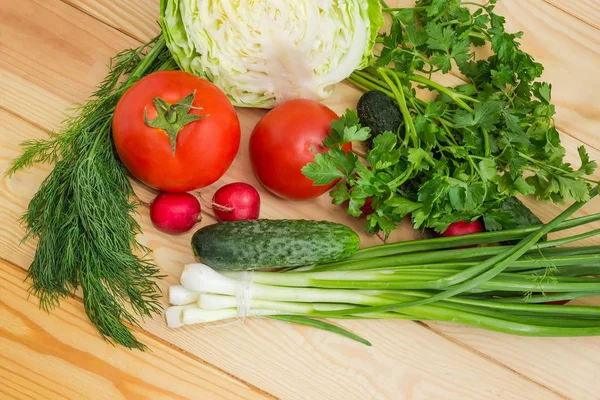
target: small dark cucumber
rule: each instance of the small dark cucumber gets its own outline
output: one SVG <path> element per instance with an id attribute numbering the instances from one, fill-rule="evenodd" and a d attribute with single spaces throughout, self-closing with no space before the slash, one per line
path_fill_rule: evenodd
<path id="1" fill-rule="evenodd" d="M 514 220 L 514 225 L 503 227 L 503 229 L 523 228 L 535 225 L 541 225 L 543 223 L 537 215 L 518 199 L 514 197 L 507 197 L 504 201 L 499 210 L 505 212 L 509 212 L 512 216 Z M 513 241 L 507 241 L 506 244 L 513 245 L 519 242 L 517 239 Z M 544 236 L 540 241 L 547 241 L 547 236 Z"/>
<path id="2" fill-rule="evenodd" d="M 374 138 L 379 135 L 387 131 L 398 133 L 400 127 L 404 119 L 399 107 L 396 101 L 380 91 L 372 90 L 363 94 L 359 100 L 357 106 L 357 111 L 360 124 L 364 127 L 369 127 L 371 130 L 371 135 L 367 141 L 369 148 L 372 148 Z"/>
<path id="3" fill-rule="evenodd" d="M 193 235 L 191 244 L 195 255 L 206 265 L 219 270 L 250 270 L 268 268 L 293 267 L 338 261 L 354 254 L 360 245 L 359 235 L 350 228 L 344 225 L 327 221 L 297 220 L 277 220 L 259 219 L 224 222 L 207 226 L 200 229 Z"/>

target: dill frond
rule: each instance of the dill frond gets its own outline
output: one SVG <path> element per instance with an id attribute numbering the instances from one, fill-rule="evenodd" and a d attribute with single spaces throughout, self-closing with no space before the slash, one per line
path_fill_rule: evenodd
<path id="1" fill-rule="evenodd" d="M 7 174 L 11 175 L 36 163 L 53 163 L 54 168 L 31 200 L 22 219 L 28 231 L 24 240 L 36 237 L 39 243 L 27 277 L 33 282 L 29 292 L 39 297 L 41 308 L 48 311 L 59 305 L 61 299 L 73 295 L 78 288 L 82 288 L 84 305 L 87 315 L 105 340 L 131 348 L 144 350 L 146 346 L 135 338 L 128 325 L 137 326 L 140 319 L 161 312 L 160 291 L 155 280 L 161 278 L 159 271 L 148 256 L 149 250 L 136 241 L 136 235 L 141 229 L 133 217 L 135 203 L 131 200 L 133 192 L 124 167 L 118 160 L 112 143 L 111 122 L 118 101 L 128 88 L 144 76 L 156 71 L 177 68 L 162 37 L 158 37 L 136 49 L 124 50 L 111 60 L 109 73 L 88 102 L 77 107 L 75 114 L 64 121 L 62 130 L 52 134 L 45 140 L 30 140 L 22 144 L 23 152 L 13 163 Z"/>

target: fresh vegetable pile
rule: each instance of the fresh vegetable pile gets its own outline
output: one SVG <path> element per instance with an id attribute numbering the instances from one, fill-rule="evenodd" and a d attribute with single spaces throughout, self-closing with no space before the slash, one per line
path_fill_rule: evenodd
<path id="1" fill-rule="evenodd" d="M 551 103 L 551 85 L 537 81 L 544 68 L 522 50 L 518 41 L 522 35 L 505 32 L 504 18 L 493 12 L 495 0 L 481 5 L 456 1 L 419 0 L 413 8 L 383 8 L 392 18 L 391 31 L 380 39 L 382 47 L 374 65 L 353 73 L 349 80 L 357 86 L 367 91 L 358 103 L 358 113 L 351 110 L 333 124 L 331 138 L 323 142 L 330 153 L 317 155 L 303 172 L 318 185 L 327 185 L 336 180 L 343 179 L 330 194 L 335 204 L 349 202 L 348 214 L 359 217 L 368 198 L 374 211 L 368 218 L 368 232 L 392 232 L 406 215 L 411 215 L 415 227 L 443 232 L 454 222 L 483 219 L 486 230 L 508 229 L 519 225 L 505 201 L 519 195 L 533 195 L 536 199 L 558 203 L 588 200 L 592 181 L 585 176 L 593 173 L 597 165 L 589 157 L 584 147 L 578 148 L 581 164 L 577 169 L 562 160 L 566 153 L 552 119 L 556 109 Z M 350 141 L 363 141 L 369 139 L 369 148 L 365 163 L 352 154 L 345 154 L 338 149 Z M 446 87 L 432 80 L 433 73 L 437 77 L 450 73 L 462 76 L 466 83 L 453 87 Z M 434 93 L 434 100 L 425 100 L 418 88 Z M 486 46 L 492 51 L 476 48 Z"/>
<path id="2" fill-rule="evenodd" d="M 39 238 L 38 247 L 28 275 L 32 282 L 32 292 L 39 296 L 42 308 L 48 310 L 58 305 L 61 298 L 73 295 L 78 288 L 82 288 L 86 312 L 104 339 L 132 348 L 145 349 L 144 345 L 135 339 L 127 325 L 138 325 L 140 317 L 150 316 L 161 311 L 158 285 L 159 271 L 149 257 L 149 250 L 135 240 L 141 228 L 132 215 L 136 205 L 127 172 L 150 187 L 167 192 L 184 192 L 200 189 L 217 181 L 228 169 L 238 151 L 240 140 L 239 121 L 232 105 L 266 107 L 302 96 L 321 100 L 330 95 L 334 84 L 345 79 L 357 68 L 366 67 L 373 59 L 372 50 L 377 31 L 384 24 L 378 1 L 349 1 L 344 9 L 334 2 L 324 8 L 320 1 L 313 0 L 300 3 L 287 0 L 274 5 L 255 4 L 235 9 L 206 7 L 205 0 L 161 0 L 161 35 L 140 48 L 123 51 L 112 60 L 109 73 L 91 100 L 80 108 L 75 116 L 65 121 L 63 130 L 48 139 L 24 142 L 24 151 L 9 171 L 10 175 L 35 163 L 50 162 L 55 166 L 30 203 L 23 220 L 28 230 L 27 238 Z M 151 215 L 154 225 L 165 233 L 184 233 L 198 221 L 199 204 L 190 197 L 167 193 L 151 204 Z M 218 219 L 256 219 L 259 208 L 258 198 L 247 189 L 238 188 L 226 196 L 238 203 L 230 205 L 213 204 Z M 313 29 L 313 16 L 330 29 Z M 242 25 L 234 22 L 252 16 Z M 244 198 L 234 195 L 244 190 Z"/>
<path id="3" fill-rule="evenodd" d="M 295 242 L 303 239 L 294 235 L 295 229 L 287 232 L 280 228 L 305 221 L 268 221 L 279 229 L 276 236 L 270 235 L 268 226 L 264 236 L 246 225 L 222 225 L 218 228 L 225 237 L 234 233 L 238 239 L 237 252 L 221 253 L 226 256 L 216 262 L 211 248 L 197 248 L 197 253 L 205 264 L 187 264 L 180 278 L 181 285 L 170 287 L 167 323 L 171 327 L 210 322 L 239 317 L 263 316 L 308 325 L 338 333 L 367 344 L 366 340 L 322 320 L 326 318 L 400 319 L 448 321 L 511 334 L 531 336 L 575 336 L 600 335 L 600 307 L 584 306 L 557 306 L 552 303 L 600 294 L 599 246 L 579 247 L 558 247 L 600 234 L 600 229 L 543 243 L 536 242 L 548 232 L 568 229 L 600 220 L 600 214 L 567 220 L 584 203 L 576 203 L 546 225 L 510 230 L 396 243 L 366 248 L 338 261 L 275 272 L 245 271 L 257 267 L 253 264 L 243 264 L 257 257 L 245 254 L 286 240 L 295 251 L 279 260 L 275 252 L 265 257 L 262 267 L 272 267 L 274 261 L 293 262 L 314 254 L 315 247 L 303 249 L 295 246 Z M 517 239 L 519 244 L 463 248 L 464 246 L 489 244 Z M 326 249 L 335 241 L 319 241 L 315 244 Z M 256 247 L 253 241 L 260 241 L 260 247 Z M 217 272 L 206 263 L 222 271 Z"/>
<path id="4" fill-rule="evenodd" d="M 599 230 L 548 242 L 546 234 L 600 220 L 600 214 L 566 220 L 597 192 L 587 177 L 597 166 L 580 147 L 581 166 L 576 169 L 563 161 L 565 151 L 553 122 L 550 85 L 536 81 L 544 69 L 519 47 L 519 35 L 505 32 L 504 19 L 493 12 L 494 0 L 482 5 L 451 0 L 419 0 L 414 8 L 384 10 L 392 18 L 391 32 L 376 38 L 383 21 L 381 5 L 376 0 L 251 2 L 236 9 L 209 6 L 205 0 L 161 0 L 161 35 L 144 46 L 118 54 L 95 96 L 47 140 L 28 141 L 9 174 L 43 161 L 55 166 L 31 201 L 23 219 L 30 237 L 40 241 L 28 275 L 44 309 L 50 309 L 81 288 L 86 312 L 104 339 L 130 348 L 145 349 L 128 328 L 160 311 L 159 271 L 135 236 L 142 230 L 132 215 L 137 205 L 128 174 L 149 187 L 161 191 L 148 206 L 154 227 L 164 233 L 185 234 L 201 222 L 201 191 L 224 176 L 239 151 L 241 132 L 235 106 L 272 108 L 254 127 L 249 139 L 250 168 L 267 191 L 286 200 L 314 200 L 335 186 L 331 194 L 335 204 L 347 204 L 349 215 L 368 214 L 368 232 L 390 232 L 410 213 L 416 229 L 432 228 L 446 237 L 385 245 L 359 250 L 359 236 L 346 225 L 325 221 L 260 219 L 260 193 L 249 183 L 235 182 L 219 187 L 208 206 L 219 223 L 199 228 L 191 238 L 192 251 L 204 263 L 186 266 L 179 285 L 171 288 L 166 318 L 170 326 L 257 315 L 322 328 L 369 343 L 318 318 L 387 318 L 453 321 L 514 334 L 570 336 L 600 334 L 600 307 L 539 305 L 600 294 L 597 247 L 557 247 L 598 234 Z M 333 85 L 345 79 L 366 91 L 356 107 L 341 117 L 318 101 L 330 95 Z M 532 194 L 539 200 L 574 204 L 545 226 L 517 197 Z M 458 71 L 467 83 L 449 88 L 434 82 L 434 76 Z M 367 142 L 366 164 L 353 151 L 353 142 Z M 489 46 L 491 56 L 476 58 L 474 47 Z M 418 88 L 434 92 L 434 100 L 425 100 Z M 278 272 L 253 272 L 267 267 Z M 382 47 L 373 55 L 375 41 Z"/>

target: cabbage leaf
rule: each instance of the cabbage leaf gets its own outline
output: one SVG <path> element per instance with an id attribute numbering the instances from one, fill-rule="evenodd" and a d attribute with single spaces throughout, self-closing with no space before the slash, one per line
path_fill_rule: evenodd
<path id="1" fill-rule="evenodd" d="M 377 0 L 161 0 L 161 26 L 171 53 L 181 69 L 210 80 L 222 89 L 236 106 L 270 108 L 286 100 L 300 98 L 323 100 L 331 95 L 335 84 L 345 79 L 355 70 L 368 66 L 373 60 L 373 48 L 378 31 L 383 25 L 381 6 Z"/>

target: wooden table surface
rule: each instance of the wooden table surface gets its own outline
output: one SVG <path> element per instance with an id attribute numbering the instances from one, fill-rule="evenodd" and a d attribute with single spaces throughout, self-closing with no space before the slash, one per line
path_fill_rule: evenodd
<path id="1" fill-rule="evenodd" d="M 600 399 L 597 384 L 600 377 L 600 338 L 522 338 L 449 324 L 396 321 L 348 321 L 341 324 L 373 342 L 370 348 L 322 331 L 268 320 L 249 320 L 215 328 L 193 326 L 169 331 L 161 317 L 146 321 L 136 335 L 151 348 L 149 352 L 128 351 L 104 343 L 88 321 L 79 298 L 66 301 L 49 316 L 38 309 L 37 299 L 27 296 L 28 283 L 23 282 L 34 253 L 35 242 L 19 243 L 25 231 L 17 220 L 51 167 L 36 166 L 0 183 L 0 398 L 55 399 L 187 398 L 204 399 L 396 399 Z M 124 48 L 135 47 L 157 34 L 158 0 L 1 0 L 0 5 L 0 175 L 19 153 L 20 141 L 43 137 L 58 127 L 68 109 L 75 103 L 84 101 L 106 74 L 108 59 Z M 526 31 L 522 46 L 546 66 L 544 78 L 553 84 L 558 126 L 569 155 L 576 164 L 576 147 L 586 143 L 593 158 L 600 161 L 600 0 L 501 0 L 496 10 L 507 18 L 509 29 Z M 177 281 L 183 265 L 193 260 L 188 235 L 173 237 L 158 233 L 151 225 L 146 211 L 141 209 L 139 219 L 145 231 L 139 240 L 154 250 L 154 258 L 167 277 L 159 284 L 163 290 Z M 329 219 L 349 224 L 360 232 L 365 221 L 350 219 L 325 196 L 312 202 L 292 203 L 277 199 L 262 190 L 262 217 Z M 227 174 L 217 183 L 201 192 L 210 199 L 214 190 L 225 183 L 242 180 L 258 185 L 248 168 L 247 138 L 263 110 L 239 109 L 244 137 L 238 157 Z M 359 93 L 343 83 L 326 103 L 337 112 L 354 106 Z M 526 201 L 545 221 L 558 213 L 559 207 Z M 395 240 L 416 236 L 409 226 L 402 226 L 394 236 Z M 588 204 L 579 214 L 598 211 L 599 201 Z M 138 195 L 148 201 L 154 194 L 137 185 Z M 449 76 L 441 80 L 448 85 L 459 83 L 459 77 Z M 378 239 L 362 234 L 363 245 L 377 243 Z M 215 222 L 207 213 L 203 224 Z"/>

